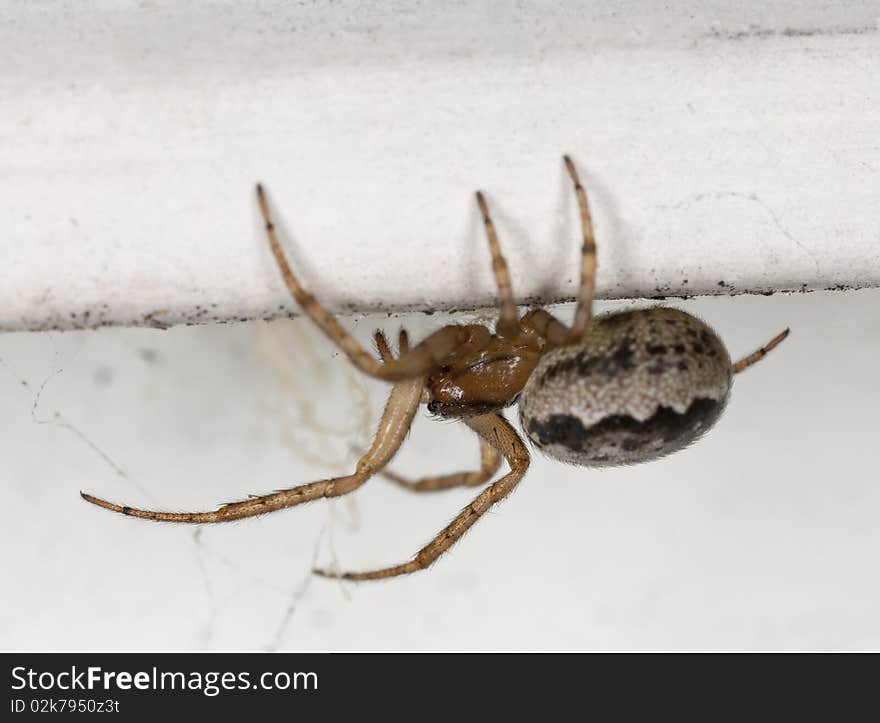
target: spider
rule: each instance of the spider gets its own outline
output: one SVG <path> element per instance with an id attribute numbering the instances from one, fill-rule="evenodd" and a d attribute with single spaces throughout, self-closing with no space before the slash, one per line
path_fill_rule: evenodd
<path id="1" fill-rule="evenodd" d="M 411 348 L 405 329 L 400 331 L 398 356 L 394 357 L 383 331 L 374 333 L 379 359 L 372 357 L 298 281 L 281 250 L 262 185 L 255 188 L 270 247 L 288 289 L 303 310 L 363 373 L 393 383 L 372 445 L 360 459 L 352 475 L 318 481 L 224 505 L 210 512 L 174 513 L 124 507 L 82 492 L 84 500 L 118 513 L 150 520 L 181 523 L 227 522 L 284 509 L 314 500 L 350 494 L 378 472 L 414 492 L 430 492 L 462 486 L 478 488 L 491 480 L 505 458 L 510 471 L 482 490 L 458 515 L 408 562 L 369 571 L 340 573 L 316 568 L 317 575 L 362 581 L 406 575 L 427 568 L 456 543 L 480 517 L 515 488 L 529 468 L 531 454 L 501 410 L 518 402 L 521 428 L 536 447 L 557 461 L 589 467 L 624 465 L 649 461 L 681 449 L 703 435 L 717 421 L 728 399 L 733 376 L 755 363 L 788 335 L 788 328 L 752 354 L 734 363 L 717 334 L 698 318 L 679 310 L 662 306 L 592 316 L 596 247 L 587 197 L 571 158 L 563 157 L 577 197 L 582 231 L 580 287 L 573 322 L 567 327 L 544 309 L 532 309 L 520 317 L 514 301 L 509 273 L 483 193 L 475 193 L 492 257 L 492 267 L 500 298 L 499 315 L 494 332 L 480 324 L 448 324 Z M 481 469 L 411 481 L 383 470 L 401 446 L 420 403 L 441 418 L 461 419 L 480 439 Z"/>

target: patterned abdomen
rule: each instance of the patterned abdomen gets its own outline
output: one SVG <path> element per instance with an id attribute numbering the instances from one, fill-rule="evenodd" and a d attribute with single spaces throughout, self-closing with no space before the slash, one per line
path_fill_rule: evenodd
<path id="1" fill-rule="evenodd" d="M 591 467 L 625 465 L 647 461 L 675 452 L 696 440 L 714 424 L 725 407 L 732 381 L 731 362 L 726 348 L 714 331 L 699 319 L 677 309 L 658 307 L 597 316 L 581 343 L 549 351 L 534 370 L 519 399 L 521 427 L 542 452 L 563 462 Z"/>

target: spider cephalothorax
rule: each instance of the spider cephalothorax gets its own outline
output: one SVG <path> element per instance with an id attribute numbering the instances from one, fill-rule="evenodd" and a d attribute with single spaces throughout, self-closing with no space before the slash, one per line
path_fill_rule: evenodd
<path id="1" fill-rule="evenodd" d="M 522 428 L 539 449 L 558 460 L 587 467 L 632 464 L 672 453 L 697 439 L 714 424 L 726 404 L 733 375 L 754 363 L 785 338 L 787 330 L 735 365 L 717 334 L 700 320 L 682 311 L 661 307 L 614 313 L 592 318 L 595 265 L 595 245 L 587 198 L 571 159 L 563 158 L 575 188 L 582 223 L 581 282 L 573 324 L 567 326 L 540 308 L 519 316 L 515 305 L 508 271 L 483 195 L 476 193 L 487 235 L 500 297 L 500 314 L 494 332 L 481 325 L 449 325 L 435 332 L 410 350 L 406 331 L 400 333 L 398 358 L 394 358 L 383 332 L 376 332 L 379 360 L 367 353 L 296 279 L 280 247 L 261 186 L 256 191 L 273 253 L 287 287 L 305 312 L 364 373 L 394 383 L 374 440 L 352 475 L 323 480 L 221 506 L 211 512 L 171 513 L 125 507 L 83 493 L 88 502 L 134 517 L 168 522 L 207 523 L 230 521 L 283 509 L 316 499 L 346 495 L 380 472 L 399 485 L 418 492 L 485 484 L 495 475 L 504 456 L 511 470 L 481 492 L 454 520 L 408 562 L 367 572 L 341 574 L 317 569 L 320 575 L 357 580 L 388 578 L 426 568 L 463 536 L 476 520 L 517 485 L 529 466 L 529 454 L 519 435 L 499 412 L 518 401 Z M 461 419 L 480 437 L 481 470 L 410 481 L 384 470 L 404 440 L 420 402 L 441 417 Z"/>
<path id="2" fill-rule="evenodd" d="M 471 348 L 464 346 L 465 352 L 451 359 L 428 376 L 426 386 L 430 399 L 427 410 L 444 417 L 468 417 L 495 412 L 514 403 L 539 361 L 546 348 L 546 341 L 525 324 L 516 328 L 513 334 L 507 335 L 499 333 L 479 342 Z M 474 336 L 482 336 L 477 330 L 487 331 L 484 326 L 465 327 L 474 330 Z"/>

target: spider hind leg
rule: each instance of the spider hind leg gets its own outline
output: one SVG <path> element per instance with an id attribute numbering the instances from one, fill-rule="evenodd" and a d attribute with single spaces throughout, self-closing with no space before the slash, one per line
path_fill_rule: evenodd
<path id="1" fill-rule="evenodd" d="M 766 344 L 749 355 L 731 365 L 731 370 L 733 374 L 739 373 L 764 358 L 766 354 L 787 338 L 790 330 L 787 328 L 771 340 Z"/>

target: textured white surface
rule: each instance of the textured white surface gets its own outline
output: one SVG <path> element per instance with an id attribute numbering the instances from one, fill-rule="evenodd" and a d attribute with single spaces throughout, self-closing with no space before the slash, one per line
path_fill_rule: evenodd
<path id="1" fill-rule="evenodd" d="M 268 317 L 292 312 L 257 223 L 252 184 L 263 179 L 273 195 L 292 256 L 306 284 L 334 309 L 444 309 L 486 306 L 494 295 L 485 246 L 471 191 L 487 189 L 520 299 L 572 297 L 578 243 L 575 204 L 559 158 L 566 151 L 577 159 L 590 191 L 599 238 L 600 296 L 625 297 L 872 285 L 880 283 L 880 219 L 876 205 L 880 164 L 880 43 L 878 2 L 808 1 L 737 7 L 720 0 L 596 3 L 425 2 L 185 3 L 158 2 L 5 2 L 0 9 L 0 219 L 0 331 Z"/>
<path id="2" fill-rule="evenodd" d="M 176 510 L 199 508 L 352 469 L 349 446 L 363 447 L 388 388 L 364 382 L 304 319 L 267 327 L 249 324 L 156 330 L 109 329 L 61 334 L 0 335 L 0 471 L 6 512 L 1 530 L 0 649 L 307 649 L 877 649 L 880 645 L 880 487 L 877 483 L 877 360 L 880 356 L 880 289 L 839 294 L 701 299 L 678 304 L 717 327 L 734 355 L 745 354 L 789 324 L 793 333 L 771 356 L 736 379 L 730 405 L 715 430 L 691 448 L 659 462 L 625 469 L 585 471 L 537 457 L 522 486 L 430 571 L 407 579 L 349 587 L 308 576 L 315 560 L 359 568 L 404 560 L 447 522 L 475 492 L 415 496 L 376 478 L 346 501 L 322 502 L 240 523 L 195 529 L 133 520 L 90 507 L 77 496 L 80 488 L 121 501 Z M 427 420 L 422 414 L 393 468 L 405 474 L 447 472 L 477 464 L 477 445 L 461 425 Z M 405 319 L 364 319 L 353 325 L 361 340 L 379 323 L 391 332 L 404 322 L 418 338 L 444 319 L 417 316 Z"/>

